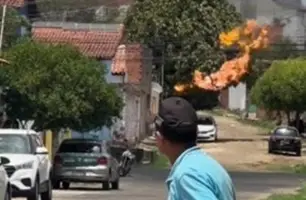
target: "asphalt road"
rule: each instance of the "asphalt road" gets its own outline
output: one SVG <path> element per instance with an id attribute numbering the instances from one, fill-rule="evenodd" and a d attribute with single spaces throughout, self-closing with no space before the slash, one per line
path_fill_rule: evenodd
<path id="1" fill-rule="evenodd" d="M 54 190 L 54 200 L 80 200 L 78 199 L 98 200 L 102 199 L 109 200 L 116 200 L 120 199 L 127 200 L 147 200 L 166 199 L 166 190 L 164 184 L 164 180 L 167 175 L 167 171 L 153 171 L 146 168 L 141 169 L 135 169 L 133 174 L 129 177 L 121 178 L 121 189 L 117 191 L 113 190 L 107 191 L 101 191 L 101 184 L 73 184 L 71 189 L 67 190 Z M 273 173 L 261 173 L 239 172 L 232 172 L 231 175 L 234 181 L 237 191 L 237 196 L 238 200 L 245 200 L 252 199 L 265 194 L 272 193 L 276 190 L 293 189 L 299 187 L 301 183 L 306 182 L 306 176 L 303 176 L 295 174 Z"/>

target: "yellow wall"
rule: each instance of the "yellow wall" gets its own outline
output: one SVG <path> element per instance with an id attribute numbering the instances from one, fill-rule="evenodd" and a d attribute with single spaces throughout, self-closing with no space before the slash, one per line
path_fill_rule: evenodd
<path id="1" fill-rule="evenodd" d="M 51 130 L 49 130 L 45 132 L 45 138 L 44 136 L 45 140 L 45 145 L 48 150 L 49 154 L 49 158 L 52 159 L 52 149 L 53 151 L 52 140 L 53 142 L 52 134 Z"/>

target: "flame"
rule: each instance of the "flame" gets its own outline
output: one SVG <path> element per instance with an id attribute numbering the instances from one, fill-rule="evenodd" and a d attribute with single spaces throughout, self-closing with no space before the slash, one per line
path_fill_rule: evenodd
<path id="1" fill-rule="evenodd" d="M 193 78 L 193 82 L 189 84 L 179 84 L 175 85 L 174 89 L 178 92 L 183 92 L 187 89 L 196 86 L 203 89 L 208 90 L 218 91 L 223 89 L 232 84 L 239 83 L 243 76 L 249 72 L 249 64 L 251 57 L 251 53 L 254 51 L 264 49 L 268 47 L 270 43 L 274 41 L 281 34 L 275 34 L 275 30 L 280 27 L 274 27 L 270 25 L 259 26 L 255 20 L 249 20 L 240 27 L 235 28 L 229 32 L 225 33 L 221 33 L 219 36 L 219 40 L 222 48 L 237 47 L 240 51 L 240 55 L 237 57 L 222 64 L 222 65 L 218 71 L 208 75 L 199 71 L 200 70 L 195 70 Z"/>

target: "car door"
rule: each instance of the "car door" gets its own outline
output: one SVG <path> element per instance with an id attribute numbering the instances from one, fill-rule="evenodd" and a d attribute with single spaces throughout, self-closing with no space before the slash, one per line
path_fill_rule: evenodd
<path id="1" fill-rule="evenodd" d="M 117 167 L 118 165 L 116 159 L 112 156 L 110 146 L 108 142 L 103 141 L 102 146 L 102 152 L 103 152 L 109 156 L 110 166 L 111 170 L 111 174 L 114 176 L 110 177 L 115 180 L 116 179 L 117 179 L 118 170 Z"/>
<path id="2" fill-rule="evenodd" d="M 38 154 L 40 155 L 36 155 L 39 161 L 39 168 L 40 182 L 42 183 L 48 180 L 48 154 Z M 39 136 L 34 134 L 31 136 L 36 147 L 44 147 L 44 146 Z"/>

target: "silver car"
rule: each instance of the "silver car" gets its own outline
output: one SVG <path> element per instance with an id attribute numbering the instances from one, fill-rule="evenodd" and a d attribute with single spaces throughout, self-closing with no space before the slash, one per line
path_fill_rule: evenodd
<path id="1" fill-rule="evenodd" d="M 9 179 L 6 172 L 4 167 L 2 166 L 9 163 L 10 162 L 7 158 L 1 157 L 0 158 L 0 199 L 7 200 L 11 200 L 11 187 L 9 183 Z"/>
<path id="2" fill-rule="evenodd" d="M 71 182 L 96 183 L 102 183 L 102 188 L 105 190 L 109 190 L 111 185 L 111 189 L 119 189 L 119 163 L 115 158 L 111 156 L 110 148 L 107 142 L 98 140 L 90 139 L 67 139 L 62 142 L 54 158 L 53 165 L 53 185 L 54 189 L 60 188 L 61 184 L 64 189 L 68 189 Z"/>

